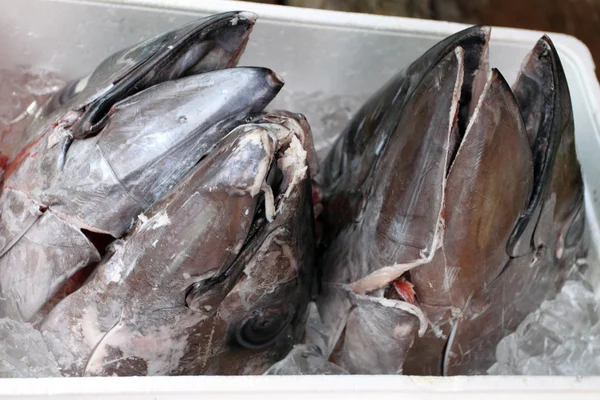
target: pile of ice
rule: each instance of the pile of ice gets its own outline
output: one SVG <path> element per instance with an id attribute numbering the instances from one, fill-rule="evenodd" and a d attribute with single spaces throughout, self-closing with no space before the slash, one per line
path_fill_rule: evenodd
<path id="1" fill-rule="evenodd" d="M 54 357 L 48 349 L 44 340 L 40 332 L 35 329 L 31 324 L 19 322 L 8 318 L 0 318 L 0 378 L 18 378 L 51 377 L 62 376 Z"/>
<path id="2" fill-rule="evenodd" d="M 35 70 L 23 65 L 21 69 L 0 69 L 0 126 L 5 125 L 9 125 L 23 118 L 26 111 L 30 108 L 33 101 L 37 101 L 37 107 L 50 95 L 64 86 L 65 81 L 59 77 L 54 73 L 44 70 Z"/>
<path id="3" fill-rule="evenodd" d="M 527 316 L 514 333 L 507 336 L 498 344 L 496 353 L 497 361 L 487 372 L 491 375 L 600 375 L 600 326 L 598 310 L 599 306 L 593 291 L 587 282 L 579 280 L 567 281 L 559 294 L 552 300 L 543 302 L 537 310 Z"/>
<path id="4" fill-rule="evenodd" d="M 311 344 L 301 344 L 295 346 L 285 359 L 275 364 L 264 373 L 266 375 L 345 375 L 349 373 L 344 369 L 326 360 L 318 346 Z"/>

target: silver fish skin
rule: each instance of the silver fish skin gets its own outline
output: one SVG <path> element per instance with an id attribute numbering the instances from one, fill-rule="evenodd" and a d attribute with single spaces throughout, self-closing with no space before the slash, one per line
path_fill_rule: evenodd
<path id="1" fill-rule="evenodd" d="M 301 338 L 306 320 L 314 266 L 315 248 L 308 153 L 312 147 L 311 132 L 302 129 L 302 116 L 275 112 L 256 117 L 251 123 L 238 126 L 166 195 L 147 211 L 131 233 L 124 238 L 113 255 L 99 266 L 96 274 L 80 289 L 67 297 L 54 308 L 42 324 L 42 331 L 52 351 L 56 354 L 63 373 L 71 376 L 226 374 L 259 374 L 286 355 Z"/>
<path id="2" fill-rule="evenodd" d="M 89 264 L 100 260 L 100 253 L 81 230 L 119 237 L 129 230 L 137 216 L 168 192 L 220 140 L 232 129 L 261 111 L 276 95 L 283 84 L 272 71 L 262 68 L 230 68 L 187 77 L 155 85 L 115 104 L 110 111 L 107 123 L 97 135 L 72 141 L 63 168 L 56 170 L 56 162 L 63 154 L 60 146 L 49 146 L 50 134 L 43 135 L 31 144 L 5 180 L 0 199 L 0 299 L 0 313 L 17 319 L 30 320 L 61 286 L 77 271 Z"/>
<path id="3" fill-rule="evenodd" d="M 236 66 L 245 49 L 250 34 L 257 18 L 256 14 L 244 11 L 222 13 L 198 19 L 110 55 L 100 63 L 90 75 L 68 83 L 63 89 L 53 95 L 36 114 L 26 133 L 27 139 L 33 139 L 48 129 L 55 130 L 56 141 L 66 136 L 79 139 L 97 133 L 106 122 L 106 115 L 114 104 L 153 85 L 187 76 Z"/>

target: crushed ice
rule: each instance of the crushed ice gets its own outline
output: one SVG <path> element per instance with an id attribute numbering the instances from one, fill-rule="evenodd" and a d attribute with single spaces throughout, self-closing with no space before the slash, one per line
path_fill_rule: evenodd
<path id="1" fill-rule="evenodd" d="M 594 293 L 589 284 L 582 280 L 568 280 L 555 299 L 543 302 L 537 310 L 528 315 L 514 332 L 504 338 L 497 346 L 496 355 L 497 362 L 488 370 L 488 375 L 600 375 L 600 334 L 599 305 Z"/>
<path id="2" fill-rule="evenodd" d="M 49 350 L 40 332 L 35 329 L 31 324 L 19 322 L 8 318 L 0 318 L 0 378 L 20 378 L 53 377 L 62 376 L 53 355 Z"/>
<path id="3" fill-rule="evenodd" d="M 303 344 L 295 346 L 285 358 L 272 366 L 263 375 L 344 375 L 349 373 L 335 364 L 326 360 L 323 356 L 319 347 L 315 345 L 308 345 Z"/>

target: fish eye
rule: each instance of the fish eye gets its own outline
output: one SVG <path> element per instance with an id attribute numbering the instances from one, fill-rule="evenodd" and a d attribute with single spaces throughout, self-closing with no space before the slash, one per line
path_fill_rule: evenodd
<path id="1" fill-rule="evenodd" d="M 242 346 L 249 349 L 260 349 L 269 346 L 287 327 L 293 319 L 295 312 L 294 306 L 290 303 L 284 303 L 280 305 L 256 310 L 246 317 L 238 327 L 235 336 L 238 343 Z"/>

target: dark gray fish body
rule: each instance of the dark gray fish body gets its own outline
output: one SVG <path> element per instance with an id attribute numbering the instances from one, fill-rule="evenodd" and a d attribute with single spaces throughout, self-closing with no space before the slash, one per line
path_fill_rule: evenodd
<path id="1" fill-rule="evenodd" d="M 49 100 L 52 94 L 61 89 L 66 83 L 55 74 L 50 72 L 17 68 L 6 69 L 0 68 L 0 180 L 1 180 L 6 166 L 16 154 L 20 148 L 29 142 L 28 138 L 25 132 L 38 109 Z"/>
<path id="2" fill-rule="evenodd" d="M 261 68 L 232 68 L 196 74 L 234 64 L 243 50 L 255 16 L 245 13 L 226 13 L 195 22 L 108 58 L 89 78 L 86 87 L 52 110 L 52 100 L 30 127 L 39 133 L 7 166 L 0 198 L 0 314 L 23 320 L 31 320 L 44 304 L 78 270 L 101 259 L 99 251 L 81 230 L 119 238 L 129 230 L 136 217 L 165 194 L 229 131 L 263 109 L 275 96 L 283 84 L 272 71 Z M 88 113 L 103 113 L 101 121 L 90 125 L 81 121 L 95 121 Z M 198 51 L 199 46 L 208 46 L 206 51 Z M 182 75 L 192 75 L 169 81 Z M 148 64 L 155 66 L 145 71 Z"/>
<path id="3" fill-rule="evenodd" d="M 464 50 L 456 46 L 436 62 L 415 87 L 398 115 L 386 114 L 387 119 L 395 118 L 396 122 L 384 135 L 387 141 L 374 155 L 374 161 L 367 155 L 363 160 L 371 168 L 358 186 L 350 187 L 349 183 L 356 181 L 344 174 L 352 175 L 362 167 L 351 168 L 349 163 L 339 177 L 324 182 L 338 182 L 324 188 L 326 194 L 324 216 L 326 231 L 324 242 L 328 244 L 320 263 L 322 270 L 323 294 L 318 302 L 323 321 L 334 331 L 326 353 L 351 373 L 397 373 L 402 370 L 404 360 L 417 332 L 424 333 L 427 323 L 421 310 L 416 304 L 385 294 L 386 288 L 408 271 L 429 261 L 438 247 L 442 225 L 442 210 L 448 158 L 458 128 L 459 100 L 464 78 Z M 342 148 L 333 148 L 334 154 Z M 454 40 L 460 43 L 460 35 Z M 480 32 L 485 38 L 485 29 Z"/>
<path id="4" fill-rule="evenodd" d="M 536 45 L 524 62 L 519 76 L 513 87 L 516 99 L 523 114 L 533 158 L 534 183 L 531 197 L 507 245 L 508 254 L 512 256 L 497 279 L 473 293 L 471 300 L 464 310 L 452 332 L 445 360 L 445 372 L 450 375 L 475 374 L 484 373 L 495 361 L 496 344 L 505 336 L 514 331 L 520 322 L 544 301 L 555 296 L 575 264 L 577 258 L 585 256 L 587 243 L 585 239 L 583 196 L 583 182 L 575 150 L 573 113 L 567 81 L 557 52 L 549 38 L 545 35 Z M 474 335 L 474 327 L 485 327 L 484 332 Z"/>
<path id="5" fill-rule="evenodd" d="M 80 289 L 66 298 L 54 308 L 42 325 L 42 330 L 53 352 L 57 354 L 63 372 L 72 375 L 170 375 L 193 374 L 258 374 L 286 355 L 299 340 L 303 332 L 310 292 L 315 251 L 310 179 L 307 156 L 312 144 L 310 133 L 301 129 L 301 118 L 282 113 L 262 116 L 253 123 L 238 126 L 164 197 L 152 206 L 109 259 L 100 264 L 96 274 Z"/>
<path id="6" fill-rule="evenodd" d="M 320 316 L 332 333 L 330 341 L 324 344 L 324 356 L 352 373 L 399 373 L 425 375 L 484 373 L 493 362 L 497 343 L 545 299 L 554 296 L 577 258 L 585 253 L 583 187 L 574 145 L 572 110 L 566 80 L 556 52 L 547 36 L 541 40 L 525 63 L 513 91 L 497 69 L 488 72 L 487 51 L 488 29 L 472 28 L 456 34 L 433 48 L 411 66 L 414 74 L 396 80 L 397 93 L 387 84 L 364 105 L 329 153 L 324 170 L 324 253 L 320 260 L 322 293 L 318 300 Z M 458 61 L 430 55 L 454 42 Z M 400 107 L 392 97 L 392 93 L 407 94 Z M 431 63 L 422 76 L 413 67 Z M 481 41 L 463 41 L 460 36 L 479 37 Z"/>
<path id="7" fill-rule="evenodd" d="M 473 293 L 489 285 L 499 276 L 509 259 L 506 249 L 506 244 L 522 212 L 526 207 L 532 191 L 533 169 L 531 153 L 528 147 L 527 134 L 518 106 L 507 83 L 497 70 L 493 70 L 490 74 L 448 175 L 445 205 L 445 227 L 443 243 L 432 262 L 410 271 L 410 277 L 420 304 L 431 323 L 432 327 L 423 338 L 417 339 L 406 366 L 407 373 L 440 375 L 442 371 L 444 350 L 455 321 L 472 298 Z"/>

